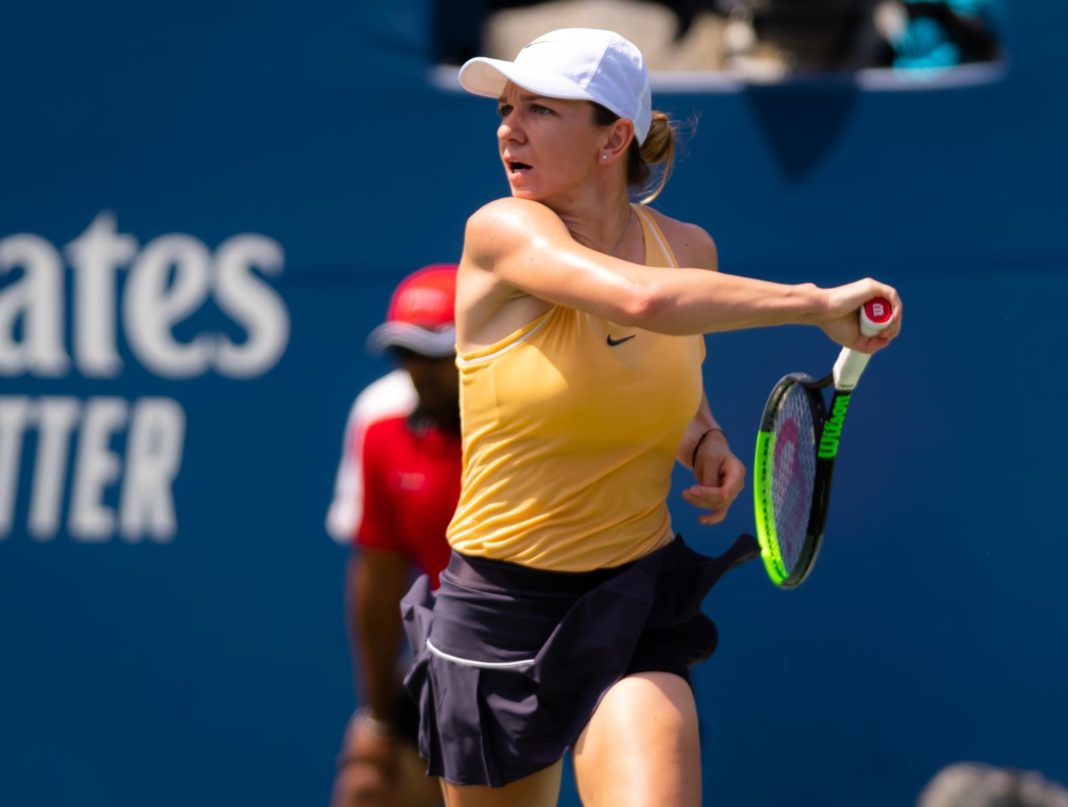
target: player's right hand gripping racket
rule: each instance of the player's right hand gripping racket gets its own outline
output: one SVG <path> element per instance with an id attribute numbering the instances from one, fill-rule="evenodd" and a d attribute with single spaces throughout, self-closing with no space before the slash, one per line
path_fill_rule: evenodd
<path id="1" fill-rule="evenodd" d="M 803 373 L 792 373 L 782 378 L 774 387 L 765 406 L 757 438 L 754 466 L 754 500 L 758 543 L 768 575 L 777 586 L 791 589 L 803 582 L 813 567 L 825 528 L 832 473 L 846 414 L 853 391 L 871 356 L 845 347 L 841 352 L 830 374 L 818 381 Z M 861 332 L 872 337 L 893 322 L 893 310 L 888 300 L 877 298 L 864 304 L 860 312 Z M 833 384 L 834 389 L 829 409 L 825 403 L 822 390 Z"/>

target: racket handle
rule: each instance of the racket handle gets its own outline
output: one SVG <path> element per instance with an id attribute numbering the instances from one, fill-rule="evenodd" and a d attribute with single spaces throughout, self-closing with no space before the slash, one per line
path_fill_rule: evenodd
<path id="1" fill-rule="evenodd" d="M 848 392 L 853 390 L 871 358 L 870 354 L 848 348 L 843 348 L 833 367 L 833 376 L 834 388 L 839 391 Z"/>

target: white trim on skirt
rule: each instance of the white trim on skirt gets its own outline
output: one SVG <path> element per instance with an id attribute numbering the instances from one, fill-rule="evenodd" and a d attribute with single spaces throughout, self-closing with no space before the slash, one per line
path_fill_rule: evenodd
<path id="1" fill-rule="evenodd" d="M 486 662 L 467 659 L 449 654 L 437 648 L 436 648 L 428 638 L 425 642 L 427 649 L 434 655 L 451 662 L 464 666 L 487 669 L 508 668 L 512 668 L 528 666 L 534 663 L 536 659 L 530 659 L 507 662 Z"/>

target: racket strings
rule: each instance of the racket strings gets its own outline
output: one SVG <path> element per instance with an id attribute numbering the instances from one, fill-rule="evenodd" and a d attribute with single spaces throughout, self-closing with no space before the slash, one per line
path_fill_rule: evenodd
<path id="1" fill-rule="evenodd" d="M 783 562 L 788 574 L 796 569 L 806 540 L 816 474 L 816 448 L 814 420 L 807 392 L 798 384 L 793 384 L 782 398 L 773 425 L 774 441 L 773 472 L 773 512 L 776 534 Z"/>

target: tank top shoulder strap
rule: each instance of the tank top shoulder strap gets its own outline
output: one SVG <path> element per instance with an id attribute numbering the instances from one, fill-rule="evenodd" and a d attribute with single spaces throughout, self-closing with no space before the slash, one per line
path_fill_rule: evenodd
<path id="1" fill-rule="evenodd" d="M 679 264 L 663 232 L 652 213 L 639 204 L 632 204 L 631 206 L 642 225 L 646 252 L 645 265 L 650 266 L 660 266 L 674 268 L 678 268 Z"/>
<path id="2" fill-rule="evenodd" d="M 466 352 L 458 351 L 456 362 L 459 367 L 471 366 L 486 363 L 510 351 L 519 345 L 527 341 L 560 313 L 561 307 L 556 305 L 494 344 Z"/>

